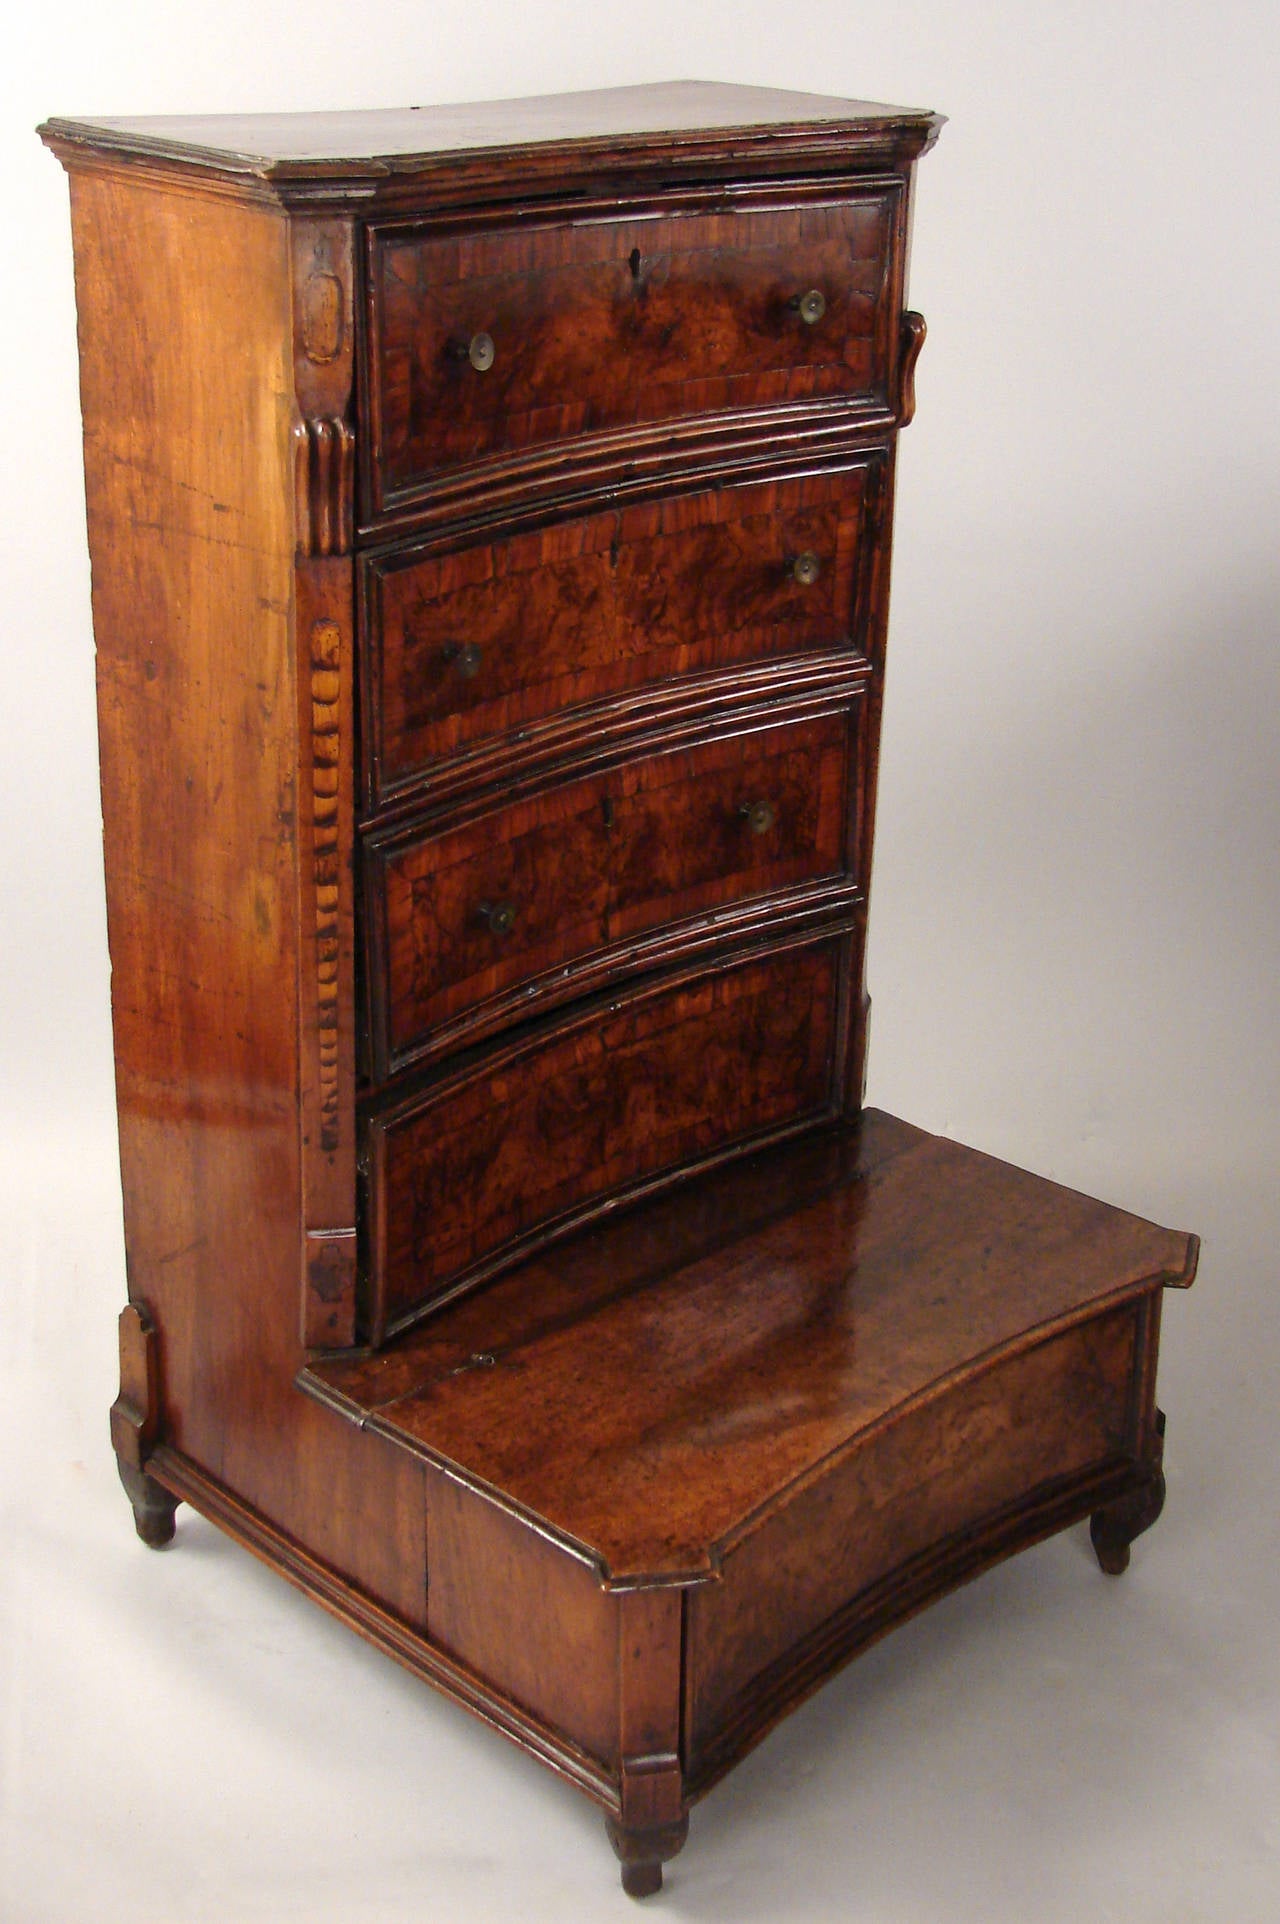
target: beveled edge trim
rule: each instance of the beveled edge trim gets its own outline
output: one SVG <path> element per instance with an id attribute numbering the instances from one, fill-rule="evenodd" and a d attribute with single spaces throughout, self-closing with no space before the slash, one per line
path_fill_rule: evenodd
<path id="1" fill-rule="evenodd" d="M 881 116 L 768 123 L 530 140 L 520 143 L 383 155 L 282 159 L 176 141 L 68 117 L 51 117 L 35 130 L 65 166 L 134 163 L 170 180 L 186 175 L 214 189 L 283 205 L 379 201 L 393 206 L 428 191 L 433 194 L 509 192 L 511 177 L 572 183 L 612 167 L 688 174 L 707 167 L 754 171 L 768 165 L 898 167 L 910 165 L 934 145 L 947 117 L 930 110 L 894 109 Z"/>
<path id="2" fill-rule="evenodd" d="M 333 1616 L 574 1785 L 613 1815 L 620 1811 L 620 1792 L 611 1775 L 598 1761 L 490 1687 L 481 1677 L 445 1654 L 402 1619 L 354 1585 L 334 1567 L 322 1562 L 172 1445 L 161 1444 L 147 1457 L 146 1474 L 273 1568 Z M 331 1393 L 315 1398 L 345 1416 Z M 306 1393 L 316 1396 L 304 1373 L 296 1381 Z"/>
<path id="3" fill-rule="evenodd" d="M 708 965 L 706 959 L 647 975 L 575 1002 L 537 1022 L 506 1030 L 492 1043 L 451 1059 L 443 1066 L 407 1074 L 396 1083 L 367 1090 L 359 1105 L 369 1136 L 387 1136 L 413 1123 L 421 1112 L 453 1097 L 462 1087 L 500 1067 L 506 1068 L 573 1033 L 594 1028 L 606 1012 L 615 1013 L 678 992 L 699 981 L 730 974 L 753 965 L 768 964 L 799 948 L 835 947 L 861 932 L 865 917 L 860 903 L 847 907 L 838 920 L 818 931 L 788 932 L 773 939 L 729 946 Z"/>
<path id="4" fill-rule="evenodd" d="M 508 735 L 484 737 L 467 760 L 467 772 L 440 789 L 416 777 L 396 792 L 396 804 L 369 813 L 359 822 L 360 845 L 379 855 L 563 786 L 654 756 L 846 712 L 852 716 L 865 712 L 875 671 L 867 657 L 851 649 L 788 656 L 655 682 L 609 695 L 568 713 L 558 711 L 525 728 L 533 747 Z M 475 769 L 492 763 L 494 779 L 487 784 L 478 778 Z M 586 753 L 572 752 L 579 735 Z"/>
<path id="5" fill-rule="evenodd" d="M 468 467 L 462 483 L 358 524 L 355 536 L 356 551 L 377 553 L 394 543 L 489 529 L 496 532 L 535 514 L 571 518 L 615 505 L 736 482 L 767 481 L 785 475 L 850 463 L 866 452 L 885 453 L 900 424 L 887 399 L 868 408 L 824 401 L 781 403 L 775 413 L 745 410 L 645 424 L 634 445 L 612 447 L 612 436 L 632 429 L 538 445 L 517 463 L 502 455 Z M 534 469 L 549 469 L 547 479 Z"/>
<path id="6" fill-rule="evenodd" d="M 505 518 L 527 500 L 557 506 L 600 498 L 602 506 L 642 493 L 659 481 L 701 482 L 740 468 L 753 479 L 752 455 L 760 467 L 782 458 L 833 458 L 893 433 L 900 424 L 896 408 L 883 392 L 858 399 L 828 398 L 780 403 L 771 408 L 731 409 L 679 416 L 541 443 L 523 451 L 497 453 L 447 470 L 441 477 L 396 492 L 362 517 L 355 532 L 358 547 L 384 543 L 458 519 L 473 504 L 493 519 Z M 377 472 L 371 457 L 366 471 L 370 478 Z M 684 464 L 678 477 L 672 463 Z"/>

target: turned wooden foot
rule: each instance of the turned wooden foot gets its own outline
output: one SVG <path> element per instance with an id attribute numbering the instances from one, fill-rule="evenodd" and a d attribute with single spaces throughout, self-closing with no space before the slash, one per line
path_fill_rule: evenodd
<path id="1" fill-rule="evenodd" d="M 676 1822 L 646 1829 L 626 1827 L 613 1818 L 606 1817 L 606 1829 L 613 1848 L 620 1861 L 622 1888 L 629 1897 L 639 1898 L 655 1895 L 663 1886 L 663 1863 L 674 1857 L 684 1845 L 688 1831 L 687 1815 Z"/>
<path id="2" fill-rule="evenodd" d="M 1101 1568 L 1108 1575 L 1118 1576 L 1128 1568 L 1132 1541 L 1157 1520 L 1164 1506 L 1166 1486 L 1161 1465 L 1165 1424 L 1164 1412 L 1156 1412 L 1158 1449 L 1142 1482 L 1123 1496 L 1094 1513 L 1090 1521 L 1091 1540 Z"/>
<path id="3" fill-rule="evenodd" d="M 132 1505 L 138 1537 L 150 1548 L 159 1549 L 170 1543 L 175 1535 L 175 1515 L 178 1499 L 145 1473 L 118 1459 L 117 1465 L 122 1483 Z"/>

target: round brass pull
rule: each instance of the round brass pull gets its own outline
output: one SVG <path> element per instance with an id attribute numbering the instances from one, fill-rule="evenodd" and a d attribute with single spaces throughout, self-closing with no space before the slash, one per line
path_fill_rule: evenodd
<path id="1" fill-rule="evenodd" d="M 815 325 L 824 317 L 826 310 L 825 297 L 820 289 L 812 288 L 803 293 L 792 296 L 788 306 L 798 312 L 802 321 L 809 325 Z"/>
<path id="2" fill-rule="evenodd" d="M 480 904 L 479 915 L 486 923 L 491 933 L 500 938 L 510 934 L 516 919 L 516 906 L 507 900 L 492 904 Z"/>
<path id="3" fill-rule="evenodd" d="M 478 644 L 470 642 L 465 644 L 453 643 L 446 644 L 442 651 L 444 659 L 464 678 L 471 679 L 479 672 L 482 660 L 482 650 Z"/>
<path id="4" fill-rule="evenodd" d="M 774 827 L 776 820 L 776 811 L 773 804 L 765 798 L 751 802 L 743 802 L 739 809 L 739 813 L 753 834 L 762 836 L 766 834 Z"/>
<path id="5" fill-rule="evenodd" d="M 814 585 L 821 576 L 821 561 L 814 551 L 806 550 L 797 555 L 790 564 L 790 573 L 797 583 L 806 587 Z"/>
<path id="6" fill-rule="evenodd" d="M 493 366 L 496 354 L 494 341 L 488 332 L 476 332 L 468 341 L 455 341 L 450 344 L 449 351 L 457 360 L 466 360 L 479 372 L 485 372 Z"/>

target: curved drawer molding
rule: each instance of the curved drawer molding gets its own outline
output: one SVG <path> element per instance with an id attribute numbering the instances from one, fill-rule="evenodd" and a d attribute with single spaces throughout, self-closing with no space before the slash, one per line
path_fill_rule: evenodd
<path id="1" fill-rule="evenodd" d="M 679 705 L 756 672 L 773 681 L 826 655 L 866 652 L 875 542 L 867 538 L 884 491 L 886 455 L 879 447 L 840 467 L 800 476 L 702 490 L 584 516 L 452 550 L 420 544 L 362 561 L 364 638 L 372 701 L 364 748 L 366 802 L 374 809 L 457 784 L 507 776 L 515 758 L 557 754 L 665 701 Z"/>
<path id="2" fill-rule="evenodd" d="M 768 924 L 853 906 L 860 899 L 853 785 L 849 779 L 865 702 L 859 690 L 783 718 L 774 709 L 740 716 L 733 729 L 691 743 L 666 741 L 633 758 L 468 816 L 372 836 L 364 852 L 370 1028 L 374 1073 L 380 1077 L 608 981 L 624 971 L 653 966 Z"/>

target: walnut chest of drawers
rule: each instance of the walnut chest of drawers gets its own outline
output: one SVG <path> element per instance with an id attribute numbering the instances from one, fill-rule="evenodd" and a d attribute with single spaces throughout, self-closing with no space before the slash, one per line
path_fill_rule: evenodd
<path id="1" fill-rule="evenodd" d="M 684 1838 L 689 1804 L 833 1668 L 929 1598 L 1045 1533 L 1089 1515 L 1103 1568 L 1117 1571 L 1163 1495 L 1155 1368 L 1162 1286 L 1192 1278 L 1195 1243 L 863 1108 L 865 926 L 885 645 L 894 460 L 924 326 L 905 306 L 910 191 L 936 117 L 862 103 L 693 83 L 466 108 L 223 120 L 52 122 L 42 131 L 71 174 L 129 1291 L 112 1436 L 143 1540 L 167 1542 L 179 1499 L 194 1505 L 389 1652 L 571 1779 L 603 1807 L 629 1892 L 650 1893 Z"/>

